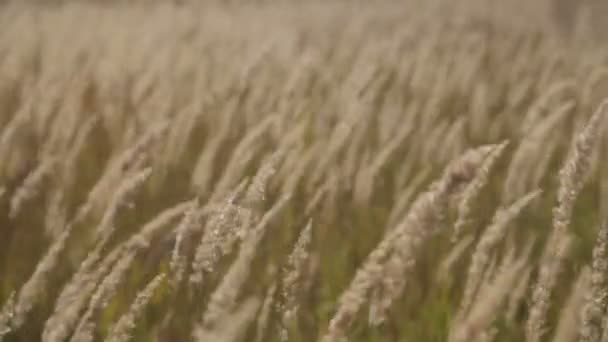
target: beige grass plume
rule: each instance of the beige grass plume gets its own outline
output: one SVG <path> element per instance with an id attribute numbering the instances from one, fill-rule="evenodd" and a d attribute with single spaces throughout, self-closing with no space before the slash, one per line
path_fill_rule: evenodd
<path id="1" fill-rule="evenodd" d="M 608 298 L 608 221 L 604 221 L 600 227 L 593 252 L 589 288 L 587 289 L 583 299 L 583 304 L 581 316 L 581 324 L 579 334 L 579 342 L 592 342 L 600 340 L 602 332 L 602 319 L 605 315 Z"/>
<path id="2" fill-rule="evenodd" d="M 310 246 L 312 238 L 312 219 L 301 232 L 291 253 L 288 258 L 287 264 L 285 268 L 285 273 L 282 280 L 280 295 L 282 301 L 281 305 L 277 305 L 277 312 L 281 312 L 281 325 L 279 335 L 280 341 L 286 341 L 288 333 L 286 327 L 296 316 L 299 308 L 298 301 L 299 292 L 307 281 L 303 279 L 307 274 L 307 265 L 310 260 Z"/>
<path id="3" fill-rule="evenodd" d="M 473 253 L 469 267 L 461 305 L 462 314 L 465 314 L 473 303 L 475 296 L 482 282 L 482 277 L 491 257 L 491 252 L 498 246 L 500 242 L 506 235 L 508 226 L 530 202 L 540 195 L 540 190 L 536 190 L 524 196 L 507 207 L 499 209 L 496 213 L 491 224 L 483 233 Z"/>
<path id="4" fill-rule="evenodd" d="M 175 289 L 181 283 L 186 271 L 186 257 L 183 250 L 184 239 L 188 239 L 195 228 L 200 225 L 201 214 L 201 210 L 199 206 L 198 199 L 189 204 L 189 207 L 181 221 L 175 230 L 176 230 L 175 244 L 171 256 L 169 267 L 172 274 L 171 283 Z"/>
<path id="5" fill-rule="evenodd" d="M 161 212 L 149 222 L 143 226 L 141 230 L 124 244 L 113 250 L 102 259 L 103 241 L 97 244 L 81 264 L 78 270 L 60 292 L 59 297 L 56 301 L 54 311 L 46 322 L 43 333 L 43 341 L 62 341 L 69 336 L 70 331 L 79 320 L 81 311 L 86 305 L 98 284 L 106 275 L 123 254 L 124 249 L 130 246 L 146 246 L 156 233 L 188 209 L 189 203 L 180 203 Z"/>
<path id="6" fill-rule="evenodd" d="M 205 225 L 206 227 L 195 251 L 194 258 L 192 262 L 192 271 L 189 277 L 189 281 L 191 285 L 199 285 L 203 282 L 205 274 L 213 271 L 217 263 L 221 258 L 232 250 L 233 246 L 239 237 L 239 230 L 245 230 L 249 227 L 242 227 L 252 219 L 250 212 L 246 209 L 241 207 L 239 203 L 246 189 L 248 182 L 246 178 L 234 189 L 230 192 L 222 202 L 217 205 L 217 209 L 210 212 Z"/>
<path id="7" fill-rule="evenodd" d="M 337 311 L 330 322 L 328 331 L 323 340 L 328 342 L 340 340 L 345 335 L 360 309 L 368 299 L 368 292 L 375 287 L 386 277 L 391 281 L 400 283 L 405 281 L 405 275 L 410 267 L 420 246 L 437 227 L 438 220 L 440 221 L 451 195 L 455 193 L 474 178 L 476 172 L 489 152 L 492 150 L 493 146 L 483 146 L 467 152 L 448 166 L 440 180 L 432 185 L 428 191 L 419 196 L 406 217 L 394 229 L 390 230 L 357 271 L 355 277 L 339 299 Z M 393 257 L 403 269 L 396 269 L 394 274 L 385 274 L 384 266 L 387 259 L 394 251 Z M 390 293 L 389 302 L 398 294 Z M 394 286 L 398 293 L 402 289 L 398 286 Z"/>
<path id="8" fill-rule="evenodd" d="M 255 256 L 259 244 L 263 238 L 268 227 L 276 218 L 285 207 L 289 200 L 289 197 L 284 197 L 275 204 L 263 217 L 253 230 L 247 235 L 243 241 L 239 255 L 212 294 L 206 311 L 203 317 L 202 326 L 206 328 L 215 326 L 218 322 L 219 318 L 234 309 L 238 295 L 241 291 L 243 286 L 251 271 L 251 264 Z"/>
<path id="9" fill-rule="evenodd" d="M 512 263 L 503 269 L 490 284 L 484 286 L 482 291 L 478 296 L 476 301 L 465 319 L 457 323 L 455 330 L 450 336 L 449 342 L 465 342 L 480 337 L 489 328 L 499 311 L 499 307 L 508 294 L 511 289 L 512 284 L 516 281 L 519 274 L 525 266 L 527 259 L 523 258 Z"/>
<path id="10" fill-rule="evenodd" d="M 135 327 L 137 321 L 152 298 L 156 290 L 161 284 L 165 278 L 165 274 L 162 273 L 158 275 L 147 284 L 145 288 L 138 293 L 136 298 L 127 312 L 123 314 L 115 324 L 110 328 L 110 332 L 105 341 L 116 342 L 126 342 L 131 338 L 130 333 Z"/>
<path id="11" fill-rule="evenodd" d="M 12 218 L 16 217 L 20 212 L 24 204 L 28 201 L 36 197 L 40 193 L 40 189 L 43 185 L 44 182 L 52 172 L 56 161 L 52 158 L 45 158 L 40 163 L 25 179 L 20 187 L 15 192 L 11 199 L 10 206 L 9 217 Z"/>
<path id="12" fill-rule="evenodd" d="M 477 198 L 483 187 L 487 184 L 490 171 L 509 143 L 506 141 L 495 146 L 485 159 L 481 167 L 480 167 L 472 181 L 467 185 L 461 196 L 458 207 L 458 215 L 456 223 L 454 225 L 454 239 L 457 239 L 467 222 L 471 213 L 473 201 Z"/>
<path id="13" fill-rule="evenodd" d="M 212 328 L 205 328 L 201 326 L 197 326 L 194 331 L 193 339 L 200 342 L 213 341 L 232 342 L 239 341 L 239 339 L 243 337 L 249 324 L 254 320 L 256 313 L 260 305 L 260 300 L 256 298 L 249 298 L 234 311 L 226 314 L 222 319 L 218 321 L 218 325 Z"/>
<path id="14" fill-rule="evenodd" d="M 12 323 L 13 328 L 18 328 L 24 324 L 27 315 L 36 303 L 45 292 L 45 288 L 51 274 L 59 264 L 61 254 L 66 246 L 67 240 L 70 236 L 72 231 L 72 227 L 67 227 L 56 240 L 51 245 L 45 256 L 39 262 L 34 272 L 27 281 L 21 288 L 18 295 L 15 307 Z"/>
<path id="15" fill-rule="evenodd" d="M 593 115 L 579 134 L 575 137 L 573 147 L 560 172 L 559 178 L 558 203 L 553 212 L 553 229 L 548 240 L 541 265 L 538 279 L 533 292 L 529 318 L 526 324 L 526 336 L 530 342 L 539 342 L 544 335 L 551 294 L 562 271 L 564 259 L 567 255 L 565 246 L 570 222 L 576 198 L 582 189 L 588 175 L 592 150 L 595 146 L 602 127 L 601 122 L 608 108 L 608 100 L 605 100 Z"/>

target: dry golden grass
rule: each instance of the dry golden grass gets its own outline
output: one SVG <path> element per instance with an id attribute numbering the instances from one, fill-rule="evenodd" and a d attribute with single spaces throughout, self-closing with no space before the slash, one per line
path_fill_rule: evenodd
<path id="1" fill-rule="evenodd" d="M 200 2 L 0 4 L 0 340 L 5 341 L 362 341 L 608 341 L 607 295 L 608 179 L 606 168 L 608 140 L 608 49 L 596 41 L 598 22 L 562 23 L 564 12 L 551 22 L 546 3 L 463 1 L 459 7 L 448 1 L 401 3 L 386 0 L 371 4 L 335 0 L 330 2 L 231 3 Z"/>

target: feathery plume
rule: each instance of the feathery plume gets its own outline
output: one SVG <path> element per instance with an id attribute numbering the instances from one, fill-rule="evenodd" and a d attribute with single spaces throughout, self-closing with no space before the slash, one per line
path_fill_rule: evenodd
<path id="1" fill-rule="evenodd" d="M 116 292 L 126 273 L 136 257 L 136 251 L 128 250 L 124 250 L 118 261 L 117 260 L 109 274 L 104 278 L 95 291 L 89 302 L 88 308 L 82 316 L 70 341 L 73 342 L 89 342 L 93 341 L 96 324 L 95 319 L 98 315 L 108 304 L 111 298 Z"/>
<path id="2" fill-rule="evenodd" d="M 468 247 L 472 245 L 475 240 L 474 236 L 469 234 L 459 240 L 451 249 L 449 253 L 443 260 L 437 269 L 436 278 L 439 282 L 444 283 L 452 272 L 451 268 L 452 269 L 455 263 L 461 258 Z"/>
<path id="3" fill-rule="evenodd" d="M 595 342 L 600 340 L 602 331 L 602 319 L 605 314 L 608 297 L 608 221 L 604 221 L 600 227 L 593 253 L 589 288 L 584 297 L 584 304 L 582 310 L 581 324 L 579 338 L 579 342 Z"/>
<path id="4" fill-rule="evenodd" d="M 454 226 L 454 234 L 453 239 L 457 240 L 467 222 L 471 213 L 472 205 L 473 201 L 477 198 L 483 187 L 487 184 L 490 171 L 495 163 L 502 154 L 508 143 L 506 140 L 505 142 L 495 145 L 493 149 L 485 159 L 482 165 L 476 173 L 476 175 L 470 183 L 468 183 L 461 196 L 461 199 L 458 206 L 458 215 L 457 220 Z"/>
<path id="5" fill-rule="evenodd" d="M 462 320 L 458 320 L 454 332 L 450 337 L 449 342 L 464 342 L 482 334 L 489 328 L 497 313 L 500 305 L 511 289 L 511 285 L 515 282 L 520 272 L 525 266 L 527 260 L 522 258 L 505 267 L 488 286 L 484 286 L 469 314 Z"/>
<path id="6" fill-rule="evenodd" d="M 238 256 L 210 298 L 207 309 L 203 317 L 203 327 L 211 327 L 218 323 L 218 319 L 234 308 L 237 297 L 241 290 L 251 271 L 250 266 L 256 253 L 258 246 L 265 234 L 266 229 L 284 208 L 289 201 L 289 197 L 285 197 L 280 200 L 265 214 L 257 225 L 244 239 Z"/>
<path id="7" fill-rule="evenodd" d="M 9 217 L 13 218 L 17 216 L 26 202 L 34 198 L 38 195 L 40 188 L 48 175 L 50 175 L 55 164 L 55 160 L 51 158 L 45 158 L 25 179 L 20 187 L 16 191 L 12 197 L 10 202 Z"/>
<path id="8" fill-rule="evenodd" d="M 80 317 L 81 311 L 86 305 L 89 298 L 99 283 L 121 256 L 126 248 L 143 248 L 149 245 L 151 239 L 157 232 L 182 214 L 188 208 L 189 202 L 178 204 L 161 212 L 143 227 L 140 232 L 130 238 L 127 242 L 111 251 L 101 262 L 97 263 L 101 258 L 101 252 L 106 243 L 99 242 L 81 264 L 77 272 L 73 275 L 71 280 L 64 286 L 56 302 L 54 311 L 45 324 L 43 335 L 43 340 L 52 342 L 57 341 L 64 341 L 67 336 Z"/>
<path id="9" fill-rule="evenodd" d="M 24 324 L 26 317 L 39 298 L 45 291 L 45 287 L 51 272 L 56 268 L 59 262 L 59 258 L 66 245 L 67 240 L 71 233 L 73 227 L 67 227 L 54 243 L 50 247 L 46 254 L 36 267 L 35 271 L 28 280 L 22 287 L 19 292 L 16 303 L 12 323 L 13 328 L 19 328 Z"/>
<path id="10" fill-rule="evenodd" d="M 189 280 L 192 285 L 197 285 L 203 282 L 204 274 L 213 271 L 218 261 L 225 255 L 229 254 L 232 250 L 234 244 L 239 238 L 239 230 L 247 230 L 246 224 L 250 224 L 253 217 L 249 210 L 241 207 L 237 202 L 242 196 L 247 184 L 247 179 L 245 179 L 233 190 L 219 206 L 217 210 L 210 213 L 206 223 L 206 228 L 195 251 L 194 259 L 192 263 L 192 270 Z"/>
<path id="11" fill-rule="evenodd" d="M 282 322 L 280 336 L 282 340 L 286 339 L 287 332 L 285 326 L 297 316 L 298 307 L 298 292 L 302 289 L 302 285 L 306 282 L 302 278 L 306 276 L 306 267 L 310 260 L 310 252 L 309 248 L 312 238 L 312 221 L 311 219 L 300 234 L 292 251 L 288 258 L 287 264 L 285 268 L 280 295 L 282 302 L 277 308 L 277 312 L 282 312 Z"/>
<path id="12" fill-rule="evenodd" d="M 113 192 L 109 192 L 118 184 L 118 188 L 125 192 L 132 191 L 132 188 L 140 185 L 139 182 L 143 182 L 148 176 L 150 168 L 143 168 L 145 158 L 148 149 L 163 136 L 168 127 L 167 122 L 163 122 L 156 124 L 143 135 L 131 146 L 125 150 L 114 160 L 110 161 L 109 165 L 97 182 L 89 192 L 85 203 L 80 206 L 76 214 L 75 222 L 79 222 L 93 210 L 99 209 L 104 210 L 105 207 L 115 203 L 119 191 Z M 131 186 L 125 181 L 131 179 Z M 108 213 L 107 208 L 104 212 Z"/>
<path id="13" fill-rule="evenodd" d="M 574 139 L 573 147 L 560 172 L 558 196 L 558 203 L 553 212 L 553 229 L 550 235 L 545 249 L 538 279 L 532 297 L 532 301 L 529 318 L 526 324 L 526 336 L 530 342 L 536 342 L 540 341 L 545 331 L 546 316 L 550 303 L 550 296 L 563 267 L 563 262 L 567 255 L 565 245 L 569 244 L 564 242 L 569 239 L 567 230 L 570 222 L 575 201 L 585 182 L 589 171 L 592 150 L 596 144 L 602 125 L 600 124 L 608 108 L 608 100 L 605 100 L 589 120 L 583 129 Z"/>
<path id="14" fill-rule="evenodd" d="M 533 289 L 530 308 L 525 328 L 526 337 L 527 341 L 538 342 L 546 332 L 546 316 L 550 305 L 551 293 L 557 282 L 558 277 L 562 274 L 562 264 L 568 255 L 572 242 L 572 237 L 568 234 L 562 234 L 556 246 L 551 247 L 551 255 L 541 262 L 538 279 Z"/>
<path id="15" fill-rule="evenodd" d="M 102 260 L 94 269 L 90 265 L 80 269 L 72 279 L 63 289 L 55 305 L 54 311 L 45 323 L 42 339 L 49 342 L 61 342 L 66 340 L 69 336 L 71 331 L 78 323 L 81 318 L 82 312 L 98 284 L 122 255 L 123 249 L 115 249 Z M 93 251 L 92 254 L 98 254 L 100 251 Z"/>
<path id="16" fill-rule="evenodd" d="M 137 294 L 136 298 L 126 313 L 122 315 L 116 323 L 111 327 L 110 332 L 106 340 L 112 342 L 126 342 L 131 338 L 130 334 L 136 325 L 136 321 L 141 315 L 153 296 L 156 290 L 165 278 L 165 274 L 161 273 L 154 278 L 146 287 Z"/>
<path id="17" fill-rule="evenodd" d="M 200 225 L 201 212 L 199 205 L 198 200 L 195 200 L 189 203 L 189 207 L 181 221 L 176 229 L 175 245 L 173 249 L 170 262 L 169 267 L 173 276 L 172 275 L 171 283 L 175 289 L 181 282 L 184 276 L 186 269 L 186 257 L 183 253 L 182 249 L 183 241 L 188 238 L 196 226 Z"/>
<path id="18" fill-rule="evenodd" d="M 268 184 L 275 173 L 279 164 L 283 157 L 284 152 L 280 150 L 272 154 L 262 165 L 253 178 L 242 201 L 243 205 L 251 210 L 258 212 L 263 210 L 263 205 L 267 198 L 267 192 Z"/>
<path id="19" fill-rule="evenodd" d="M 530 202 L 540 194 L 540 190 L 535 190 L 516 201 L 508 207 L 499 209 L 496 213 L 490 226 L 483 233 L 473 253 L 470 266 L 468 270 L 466 283 L 463 296 L 461 303 L 461 314 L 466 314 L 473 302 L 476 294 L 482 282 L 482 276 L 486 269 L 490 258 L 491 252 L 500 242 L 506 234 L 506 230 L 508 226 Z"/>
<path id="20" fill-rule="evenodd" d="M 553 215 L 554 232 L 565 232 L 570 222 L 576 198 L 582 189 L 585 182 L 588 177 L 593 149 L 596 145 L 602 127 L 601 122 L 606 112 L 608 112 L 608 100 L 605 100 L 589 120 L 583 129 L 577 136 L 574 141 L 574 145 L 565 163 L 560 171 L 559 176 L 558 205 L 554 210 Z"/>
<path id="21" fill-rule="evenodd" d="M 398 226 L 388 232 L 358 270 L 350 285 L 341 295 L 337 310 L 330 322 L 329 329 L 322 341 L 328 342 L 340 340 L 346 333 L 359 310 L 367 300 L 368 292 L 386 278 L 392 292 L 387 298 L 386 303 L 390 304 L 403 288 L 406 273 L 413 265 L 414 255 L 422 244 L 436 228 L 448 204 L 449 197 L 474 178 L 475 173 L 488 153 L 492 150 L 492 146 L 483 146 L 476 149 L 470 150 L 450 164 L 446 169 L 441 179 L 431 186 L 430 190 L 422 194 L 412 206 L 409 213 Z M 391 267 L 392 274 L 386 274 L 385 263 L 390 255 L 393 259 L 390 264 L 397 267 Z"/>
<path id="22" fill-rule="evenodd" d="M 250 298 L 244 302 L 241 306 L 232 313 L 227 314 L 220 320 L 218 320 L 218 326 L 213 327 L 212 329 L 201 326 L 196 327 L 193 334 L 194 340 L 200 342 L 212 341 L 233 342 L 238 341 L 240 337 L 244 334 L 248 326 L 254 319 L 256 313 L 260 305 L 260 300 L 256 298 Z"/>
<path id="23" fill-rule="evenodd" d="M 137 190 L 143 185 L 150 175 L 152 171 L 150 167 L 138 172 L 122 181 L 116 192 L 111 199 L 108 207 L 102 218 L 100 223 L 97 227 L 96 232 L 97 237 L 102 241 L 108 240 L 114 229 L 114 222 L 119 209 L 120 208 L 126 206 L 131 206 L 130 199 Z"/>

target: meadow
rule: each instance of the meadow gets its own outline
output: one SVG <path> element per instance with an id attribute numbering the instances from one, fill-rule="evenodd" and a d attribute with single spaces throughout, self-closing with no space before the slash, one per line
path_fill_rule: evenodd
<path id="1" fill-rule="evenodd" d="M 0 341 L 142 341 L 365 342 L 608 341 L 608 79 L 608 47 L 597 39 L 597 20 L 590 16 L 567 26 L 537 2 L 437 1 L 332 1 L 132 2 L 55 1 L 0 4 Z"/>

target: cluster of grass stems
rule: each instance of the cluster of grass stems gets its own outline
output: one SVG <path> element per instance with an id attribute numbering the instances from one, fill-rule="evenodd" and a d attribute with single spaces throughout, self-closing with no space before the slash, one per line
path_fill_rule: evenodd
<path id="1" fill-rule="evenodd" d="M 608 342 L 608 150 L 608 61 L 605 48 L 589 41 L 567 42 L 555 27 L 539 18 L 533 23 L 499 18 L 469 1 L 459 8 L 444 2 L 417 3 L 414 7 L 384 0 L 372 5 L 355 2 L 252 4 L 108 4 L 0 5 L 0 66 L 0 341 L 121 341 L 519 341 Z"/>

